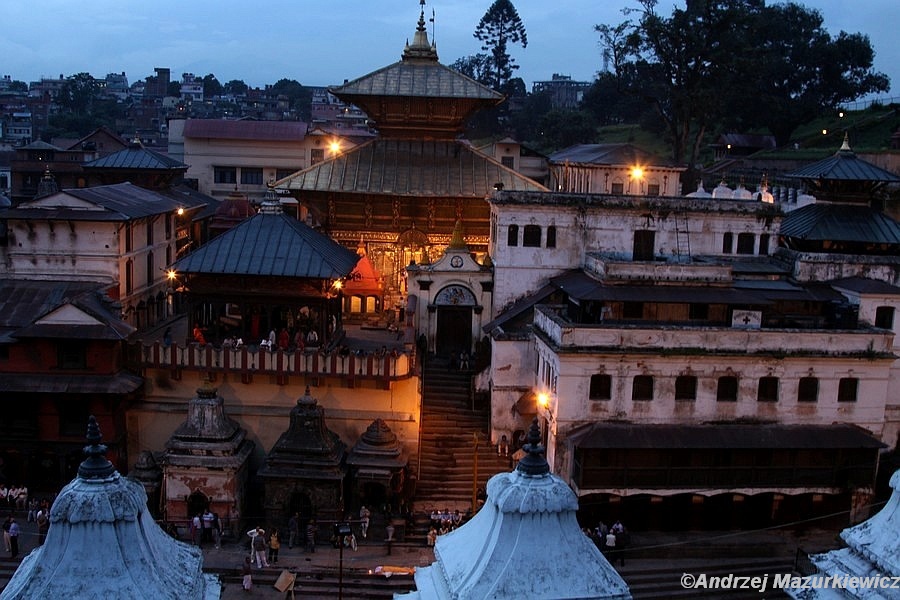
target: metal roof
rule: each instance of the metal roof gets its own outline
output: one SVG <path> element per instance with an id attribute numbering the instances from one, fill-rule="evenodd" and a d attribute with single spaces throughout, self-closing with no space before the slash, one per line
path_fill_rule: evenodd
<path id="1" fill-rule="evenodd" d="M 135 144 L 124 149 L 84 164 L 83 169 L 130 169 L 153 170 L 186 170 L 189 166 L 159 152 L 145 148 L 139 144 Z"/>
<path id="2" fill-rule="evenodd" d="M 225 232 L 173 264 L 176 271 L 189 274 L 216 274 L 270 276 L 325 279 L 337 279 L 349 275 L 359 259 L 358 255 L 294 218 L 279 211 L 267 211 L 265 205 L 262 211 Z"/>
<path id="3" fill-rule="evenodd" d="M 573 298 L 581 300 L 604 301 L 680 303 L 715 303 L 735 305 L 758 304 L 769 304 L 768 300 L 764 297 L 752 292 L 727 287 L 660 285 L 607 285 L 580 271 L 576 271 L 552 278 L 550 282 Z"/>
<path id="4" fill-rule="evenodd" d="M 549 191 L 542 186 L 459 141 L 375 139 L 327 161 L 322 162 L 279 181 L 275 186 L 286 190 L 383 194 L 423 197 L 472 197 L 483 198 L 492 192 L 498 182 L 507 191 Z"/>
<path id="5" fill-rule="evenodd" d="M 42 375 L 4 373 L 0 380 L 0 393 L 5 392 L 59 394 L 126 394 L 137 390 L 144 383 L 142 378 L 126 372 L 108 376 L 75 374 L 69 375 L 58 375 L 40 374 Z"/>
<path id="6" fill-rule="evenodd" d="M 781 236 L 810 240 L 821 240 L 863 242 L 878 244 L 900 244 L 900 224 L 881 212 L 866 206 L 816 203 L 802 207 L 787 214 L 781 224 L 779 232 Z"/>
<path id="7" fill-rule="evenodd" d="M 308 127 L 306 123 L 298 121 L 260 121 L 238 120 L 202 119 L 188 119 L 185 124 L 183 134 L 185 138 L 241 139 L 247 140 L 286 141 L 302 141 L 306 136 Z"/>
<path id="8" fill-rule="evenodd" d="M 840 150 L 832 156 L 785 175 L 789 178 L 826 180 L 881 182 L 900 182 L 900 177 L 860 158 L 847 147 Z"/>
<path id="9" fill-rule="evenodd" d="M 561 164 L 566 162 L 577 164 L 630 166 L 639 165 L 662 166 L 674 166 L 674 164 L 651 154 L 631 144 L 625 143 L 612 143 L 608 144 L 578 144 L 549 155 L 549 161 L 554 164 Z"/>
<path id="10" fill-rule="evenodd" d="M 112 185 L 83 188 L 70 188 L 36 200 L 23 203 L 3 213 L 6 219 L 63 219 L 77 221 L 124 221 L 168 213 L 176 210 L 185 204 L 169 197 L 126 182 Z M 60 197 L 65 195 L 73 197 L 106 210 L 87 209 L 53 204 L 56 200 L 63 201 Z"/>
<path id="11" fill-rule="evenodd" d="M 103 299 L 103 289 L 106 285 L 94 282 L 72 281 L 39 281 L 0 279 L 0 330 L 5 332 L 4 338 L 10 342 L 11 338 L 28 337 L 102 339 L 114 340 L 127 338 L 135 329 L 120 319 L 117 310 L 113 310 Z M 66 304 L 70 304 L 101 321 L 103 325 L 34 325 L 35 321 Z"/>
<path id="12" fill-rule="evenodd" d="M 498 103 L 504 99 L 503 95 L 461 73 L 434 61 L 401 60 L 342 85 L 329 88 L 329 92 L 341 98 L 366 96 L 387 97 L 414 97 L 472 99 Z"/>
<path id="13" fill-rule="evenodd" d="M 882 281 L 859 277 L 850 277 L 841 279 L 829 281 L 828 284 L 835 288 L 845 289 L 862 294 L 890 295 L 895 296 L 900 295 L 900 287 L 895 286 Z"/>
<path id="14" fill-rule="evenodd" d="M 817 425 L 750 424 L 666 425 L 662 424 L 597 423 L 586 426 L 570 434 L 569 438 L 576 448 L 589 449 L 637 449 L 642 448 L 665 449 L 744 449 L 855 448 L 878 449 L 886 446 L 867 431 L 849 424 Z"/>

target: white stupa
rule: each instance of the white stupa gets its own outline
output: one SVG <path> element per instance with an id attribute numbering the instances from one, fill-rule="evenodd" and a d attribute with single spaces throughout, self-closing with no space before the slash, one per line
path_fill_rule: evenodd
<path id="1" fill-rule="evenodd" d="M 581 529 L 576 519 L 577 499 L 573 491 L 558 477 L 550 473 L 535 418 L 524 449 L 526 453 L 514 472 L 497 474 L 488 481 L 486 503 L 472 519 L 460 528 L 438 538 L 435 548 L 436 563 L 417 570 L 415 577 L 417 591 L 395 596 L 395 600 L 428 600 L 575 599 L 630 599 L 631 595 L 625 582 Z"/>
<path id="2" fill-rule="evenodd" d="M 199 548 L 175 540 L 155 523 L 147 507 L 147 497 L 142 484 L 122 477 L 105 457 L 106 446 L 101 444 L 100 429 L 92 415 L 88 427 L 86 458 L 79 467 L 77 477 L 63 488 L 50 509 L 50 526 L 45 542 L 26 556 L 1 594 L 0 599 L 100 598 L 217 600 L 222 593 L 217 577 L 202 573 L 202 554 Z"/>
<path id="3" fill-rule="evenodd" d="M 803 585 L 785 591 L 793 598 L 803 600 L 858 599 L 873 600 L 900 599 L 900 591 L 897 587 L 900 580 L 900 469 L 892 475 L 889 483 L 893 491 L 890 499 L 877 514 L 860 524 L 843 530 L 840 535 L 847 547 L 809 557 L 817 569 L 817 573 L 805 579 Z M 829 576 L 848 583 L 839 585 L 825 581 Z"/>

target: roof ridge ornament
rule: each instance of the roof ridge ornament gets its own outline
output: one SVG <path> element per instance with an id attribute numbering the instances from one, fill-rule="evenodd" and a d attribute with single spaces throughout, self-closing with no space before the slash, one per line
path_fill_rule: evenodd
<path id="1" fill-rule="evenodd" d="M 91 415 L 89 419 L 86 438 L 89 444 L 84 447 L 86 458 L 80 465 L 78 469 L 78 476 L 83 479 L 87 479 L 91 480 L 108 478 L 116 472 L 115 468 L 105 455 L 107 450 L 107 446 L 101 443 L 102 439 L 102 435 L 95 416 Z"/>
<path id="2" fill-rule="evenodd" d="M 437 62 L 438 58 L 435 45 L 429 42 L 425 23 L 426 23 L 424 15 L 425 0 L 420 0 L 420 13 L 412 44 L 407 40 L 402 56 L 402 60 L 421 59 Z"/>
<path id="3" fill-rule="evenodd" d="M 549 473 L 549 465 L 545 457 L 545 448 L 541 444 L 541 435 L 537 416 L 533 420 L 526 439 L 526 444 L 522 447 L 526 454 L 519 462 L 516 469 L 520 474 L 539 476 Z"/>

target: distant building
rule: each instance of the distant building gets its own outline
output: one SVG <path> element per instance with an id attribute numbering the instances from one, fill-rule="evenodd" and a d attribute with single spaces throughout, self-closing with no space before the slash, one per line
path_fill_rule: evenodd
<path id="1" fill-rule="evenodd" d="M 609 194 L 635 196 L 678 196 L 680 189 L 679 177 L 685 168 L 655 156 L 631 144 L 623 143 L 580 144 L 556 152 L 549 157 L 550 169 L 550 188 L 555 191 L 594 194 Z"/>
<path id="2" fill-rule="evenodd" d="M 593 83 L 585 81 L 574 81 L 570 76 L 553 73 L 551 80 L 537 81 L 533 82 L 532 91 L 533 94 L 547 94 L 550 98 L 553 109 L 573 109 L 578 107 L 582 100 L 584 93 Z"/>

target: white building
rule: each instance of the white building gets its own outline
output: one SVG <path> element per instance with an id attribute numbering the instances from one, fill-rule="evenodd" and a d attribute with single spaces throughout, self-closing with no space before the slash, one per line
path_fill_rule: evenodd
<path id="1" fill-rule="evenodd" d="M 493 320 L 483 327 L 492 342 L 491 367 L 479 385 L 491 393 L 493 442 L 505 435 L 516 443 L 533 414 L 541 415 L 551 468 L 574 488 L 589 516 L 642 519 L 647 527 L 656 527 L 669 509 L 678 509 L 684 519 L 703 518 L 706 526 L 754 526 L 859 506 L 871 495 L 880 448 L 896 444 L 900 413 L 896 401 L 896 355 L 894 314 L 900 302 L 898 246 L 876 238 L 877 253 L 866 253 L 864 244 L 834 239 L 845 254 L 836 255 L 798 220 L 812 218 L 798 209 L 786 229 L 779 205 L 754 200 L 496 192 L 491 198 L 491 257 L 494 263 Z M 890 237 L 900 233 L 900 225 L 866 207 L 818 203 L 816 210 L 858 215 L 851 227 Z M 779 233 L 788 249 L 777 247 Z"/>

